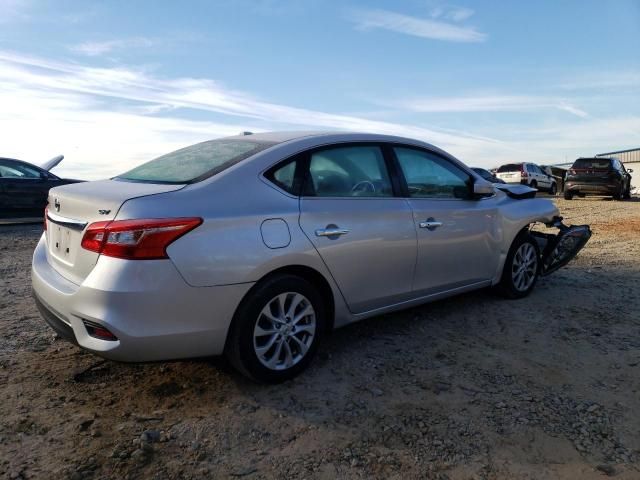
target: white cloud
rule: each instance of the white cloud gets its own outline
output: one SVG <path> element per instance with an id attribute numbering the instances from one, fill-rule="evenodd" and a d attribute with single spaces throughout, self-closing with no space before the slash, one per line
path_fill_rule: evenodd
<path id="1" fill-rule="evenodd" d="M 99 56 L 117 50 L 144 48 L 151 47 L 157 44 L 157 42 L 151 39 L 143 37 L 134 37 L 136 38 L 120 39 L 98 42 L 85 42 L 70 47 L 70 51 L 87 56 Z"/>
<path id="2" fill-rule="evenodd" d="M 469 18 L 474 15 L 475 11 L 471 9 L 463 7 L 455 7 L 449 11 L 445 16 L 453 21 L 457 22 L 461 22 Z"/>
<path id="3" fill-rule="evenodd" d="M 598 73 L 576 74 L 574 78 L 567 80 L 559 85 L 558 88 L 569 90 L 584 90 L 613 89 L 630 88 L 640 90 L 640 71 L 609 71 L 605 73 L 600 72 Z"/>
<path id="4" fill-rule="evenodd" d="M 89 178 L 114 174 L 161 153 L 198 141 L 248 130 L 257 131 L 266 129 L 317 128 L 375 132 L 421 138 L 460 154 L 482 150 L 496 152 L 507 147 L 497 140 L 467 134 L 361 118 L 356 116 L 322 112 L 261 101 L 245 93 L 227 89 L 211 79 L 183 78 L 161 79 L 136 70 L 121 68 L 96 68 L 0 51 L 0 129 L 3 133 L 3 154 L 36 161 L 62 152 L 67 157 L 61 166 L 66 172 L 83 164 L 94 166 L 94 172 L 82 171 Z M 183 119 L 190 109 L 228 116 L 224 123 L 187 120 Z"/>
<path id="5" fill-rule="evenodd" d="M 370 9 L 366 10 L 355 10 L 350 17 L 356 24 L 357 28 L 364 30 L 381 29 L 418 37 L 453 42 L 484 42 L 488 36 L 472 27 L 458 25 L 442 21 L 420 18 L 380 9 Z M 473 12 L 459 11 L 452 19 L 458 21 L 455 17 L 463 20 L 465 15 L 470 16 Z"/>
<path id="6" fill-rule="evenodd" d="M 229 89 L 210 79 L 194 78 L 162 78 L 128 68 L 97 68 L 0 51 L 0 131 L 2 135 L 1 155 L 12 156 L 35 162 L 41 162 L 57 154 L 65 154 L 65 160 L 55 171 L 67 176 L 91 179 L 115 175 L 157 155 L 203 140 L 234 134 L 244 130 L 321 129 L 366 131 L 418 138 L 433 143 L 457 156 L 470 165 L 491 166 L 510 161 L 559 162 L 564 154 L 571 157 L 634 146 L 640 142 L 640 117 L 631 115 L 612 118 L 577 118 L 550 125 L 538 124 L 519 130 L 512 124 L 494 125 L 487 130 L 483 124 L 475 127 L 477 134 L 427 127 L 423 125 L 373 120 L 359 116 L 325 112 L 266 102 L 245 93 Z M 475 101 L 475 108 L 511 108 L 517 104 L 529 108 L 540 108 L 540 98 L 518 96 L 506 97 L 494 96 L 492 100 Z M 441 99 L 440 109 L 454 107 L 463 112 L 463 106 Z M 576 107 L 553 99 L 552 108 L 572 109 Z M 199 111 L 199 119 L 210 113 L 209 121 L 188 119 L 194 111 Z M 501 141 L 491 138 L 492 132 L 500 132 Z"/>
<path id="7" fill-rule="evenodd" d="M 579 117 L 587 117 L 588 113 L 560 98 L 541 96 L 513 95 L 490 95 L 484 96 L 438 97 L 425 97 L 407 99 L 394 102 L 383 102 L 382 105 L 393 107 L 408 111 L 424 113 L 463 112 L 477 112 L 506 111 L 515 112 L 538 111 L 542 109 L 555 109 L 565 111 Z"/>

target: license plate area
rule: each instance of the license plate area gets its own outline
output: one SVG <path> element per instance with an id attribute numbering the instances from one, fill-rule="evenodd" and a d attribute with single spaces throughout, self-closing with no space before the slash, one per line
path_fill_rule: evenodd
<path id="1" fill-rule="evenodd" d="M 75 257 L 75 252 L 74 243 L 76 232 L 68 228 L 49 222 L 47 234 L 48 234 L 49 248 L 50 253 L 57 259 L 71 265 Z"/>

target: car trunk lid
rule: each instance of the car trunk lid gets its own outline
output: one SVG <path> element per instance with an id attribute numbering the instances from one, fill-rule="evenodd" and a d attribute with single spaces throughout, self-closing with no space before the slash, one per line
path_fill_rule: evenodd
<path id="1" fill-rule="evenodd" d="M 54 188 L 49 192 L 46 231 L 46 236 L 49 262 L 55 270 L 68 280 L 80 285 L 96 264 L 99 254 L 81 248 L 82 238 L 87 226 L 94 222 L 113 220 L 124 202 L 130 199 L 174 191 L 183 188 L 184 184 L 159 184 L 105 180 L 103 181 L 80 183 Z"/>

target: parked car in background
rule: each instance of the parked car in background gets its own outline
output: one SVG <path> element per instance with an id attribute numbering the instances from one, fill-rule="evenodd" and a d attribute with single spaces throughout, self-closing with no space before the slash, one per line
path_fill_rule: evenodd
<path id="1" fill-rule="evenodd" d="M 498 183 L 502 184 L 506 183 L 505 181 L 498 178 L 493 174 L 489 171 L 485 169 L 477 167 L 471 167 L 472 170 L 479 175 L 484 179 L 492 183 Z"/>
<path id="2" fill-rule="evenodd" d="M 578 158 L 567 172 L 565 183 L 564 198 L 570 200 L 576 195 L 583 197 L 587 195 L 603 195 L 612 196 L 615 200 L 628 199 L 631 195 L 631 169 L 626 169 L 622 163 L 616 158 L 598 158 Z"/>
<path id="3" fill-rule="evenodd" d="M 554 196 L 557 192 L 557 184 L 556 180 L 541 169 L 538 165 L 531 163 L 513 163 L 500 166 L 496 172 L 496 177 L 510 184 L 523 184 L 542 191 L 547 191 Z"/>
<path id="4" fill-rule="evenodd" d="M 57 187 L 50 191 L 49 204 L 44 233 L 35 249 L 31 271 L 35 301 L 43 317 L 61 336 L 98 355 L 121 361 L 147 361 L 226 354 L 237 370 L 256 380 L 278 382 L 294 376 L 309 364 L 325 331 L 359 320 L 479 288 L 495 286 L 511 299 L 529 295 L 539 278 L 567 263 L 591 236 L 587 226 L 566 228 L 559 223 L 557 208 L 551 200 L 529 198 L 534 191 L 525 186 L 491 185 L 449 154 L 429 144 L 413 139 L 361 133 L 279 133 L 275 132 L 224 138 L 200 143 L 160 157 L 109 180 Z M 528 227 L 538 221 L 560 228 L 558 235 L 531 232 Z"/>
<path id="5" fill-rule="evenodd" d="M 0 158 L 0 218 L 42 217 L 42 213 L 47 201 L 48 193 L 51 188 L 72 183 L 76 183 L 80 180 L 64 179 L 60 178 L 45 169 L 24 161 L 8 158 Z M 63 156 L 59 156 L 45 163 L 45 167 L 52 168 L 62 160 Z"/>

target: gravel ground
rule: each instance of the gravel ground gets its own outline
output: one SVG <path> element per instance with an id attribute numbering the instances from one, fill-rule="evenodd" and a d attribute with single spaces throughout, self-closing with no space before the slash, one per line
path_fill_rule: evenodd
<path id="1" fill-rule="evenodd" d="M 134 365 L 105 362 L 56 338 L 37 313 L 30 296 L 29 266 L 31 254 L 41 230 L 37 225 L 0 228 L 0 475 L 9 478 L 337 478 L 530 479 L 553 478 L 640 478 L 640 231 L 640 201 L 618 202 L 590 199 L 557 202 L 568 223 L 590 223 L 595 234 L 580 255 L 564 269 L 540 281 L 532 296 L 520 301 L 506 301 L 484 290 L 374 319 L 336 331 L 326 341 L 310 370 L 295 380 L 276 386 L 256 385 L 242 379 L 220 359 Z"/>

